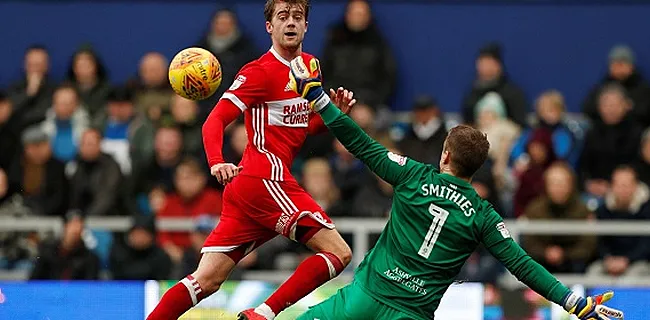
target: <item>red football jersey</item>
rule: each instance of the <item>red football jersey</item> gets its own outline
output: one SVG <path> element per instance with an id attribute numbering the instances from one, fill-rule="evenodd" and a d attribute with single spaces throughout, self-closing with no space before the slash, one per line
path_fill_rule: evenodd
<path id="1" fill-rule="evenodd" d="M 240 165 L 245 168 L 240 174 L 278 181 L 294 179 L 289 171 L 295 156 L 301 147 L 308 133 L 309 122 L 312 112 L 308 101 L 297 94 L 289 86 L 289 61 L 281 57 L 272 47 L 268 52 L 243 67 L 237 75 L 232 85 L 223 95 L 220 99 L 228 99 L 243 111 L 248 139 L 248 144 L 245 150 Z M 305 61 L 309 61 L 313 56 L 304 52 L 302 56 Z"/>

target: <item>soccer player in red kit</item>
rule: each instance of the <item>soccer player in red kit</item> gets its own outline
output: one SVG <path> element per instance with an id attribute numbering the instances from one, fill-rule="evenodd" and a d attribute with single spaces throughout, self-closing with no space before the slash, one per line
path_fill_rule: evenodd
<path id="1" fill-rule="evenodd" d="M 302 52 L 302 41 L 307 28 L 309 0 L 267 0 L 264 11 L 267 31 L 271 36 L 272 46 L 268 52 L 242 68 L 233 83 L 217 104 L 203 126 L 203 139 L 212 175 L 226 185 L 223 196 L 223 206 L 219 224 L 207 239 L 202 250 L 203 254 L 197 270 L 168 290 L 148 319 L 176 319 L 204 298 L 217 291 L 238 262 L 248 253 L 279 234 L 306 245 L 317 253 L 302 262 L 291 277 L 284 283 L 261 305 L 254 309 L 245 310 L 238 315 L 240 320 L 271 320 L 284 309 L 293 304 L 324 283 L 337 276 L 351 260 L 351 251 L 321 207 L 300 187 L 290 172 L 292 162 L 308 134 L 325 129 L 321 119 L 312 112 L 308 101 L 294 92 L 288 84 L 289 61 L 300 55 L 309 62 L 313 56 Z M 244 112 L 248 142 L 241 163 L 237 165 L 224 162 L 221 151 L 224 128 Z M 331 98 L 325 95 L 316 103 L 325 105 L 331 101 L 348 111 L 354 103 L 353 96 L 330 90 Z"/>

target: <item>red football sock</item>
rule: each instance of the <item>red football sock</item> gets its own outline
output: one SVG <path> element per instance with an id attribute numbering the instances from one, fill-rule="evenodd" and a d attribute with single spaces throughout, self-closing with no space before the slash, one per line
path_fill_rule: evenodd
<path id="1" fill-rule="evenodd" d="M 337 256 L 328 252 L 321 252 L 304 260 L 297 268 L 290 278 L 285 281 L 265 302 L 276 315 L 285 309 L 298 301 L 326 282 L 337 276 L 344 268 L 343 264 Z"/>
<path id="2" fill-rule="evenodd" d="M 160 302 L 148 317 L 147 320 L 176 320 L 183 314 L 198 303 L 204 296 L 198 282 L 190 275 L 187 276 L 167 291 L 163 296 Z"/>

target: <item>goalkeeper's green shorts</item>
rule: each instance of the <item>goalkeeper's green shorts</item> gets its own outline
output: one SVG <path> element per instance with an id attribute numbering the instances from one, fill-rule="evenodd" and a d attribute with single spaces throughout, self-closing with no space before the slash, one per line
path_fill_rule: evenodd
<path id="1" fill-rule="evenodd" d="M 312 307 L 307 311 L 298 317 L 296 320 L 394 320 L 411 320 L 413 317 L 381 302 L 368 295 L 355 282 L 342 288 L 334 295 L 328 299 Z"/>

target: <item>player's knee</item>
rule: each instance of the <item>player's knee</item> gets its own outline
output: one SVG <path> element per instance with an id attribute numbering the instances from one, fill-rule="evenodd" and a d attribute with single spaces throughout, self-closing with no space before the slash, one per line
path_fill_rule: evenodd
<path id="1" fill-rule="evenodd" d="M 347 244 L 347 243 L 343 242 L 343 245 L 335 252 L 334 253 L 339 259 L 343 265 L 344 266 L 346 266 L 351 262 L 352 258 L 352 252 L 350 248 Z"/>
<path id="2" fill-rule="evenodd" d="M 222 283 L 226 280 L 225 277 L 211 276 L 200 272 L 198 269 L 193 275 L 199 284 L 201 289 L 206 295 L 210 295 L 218 291 Z"/>

